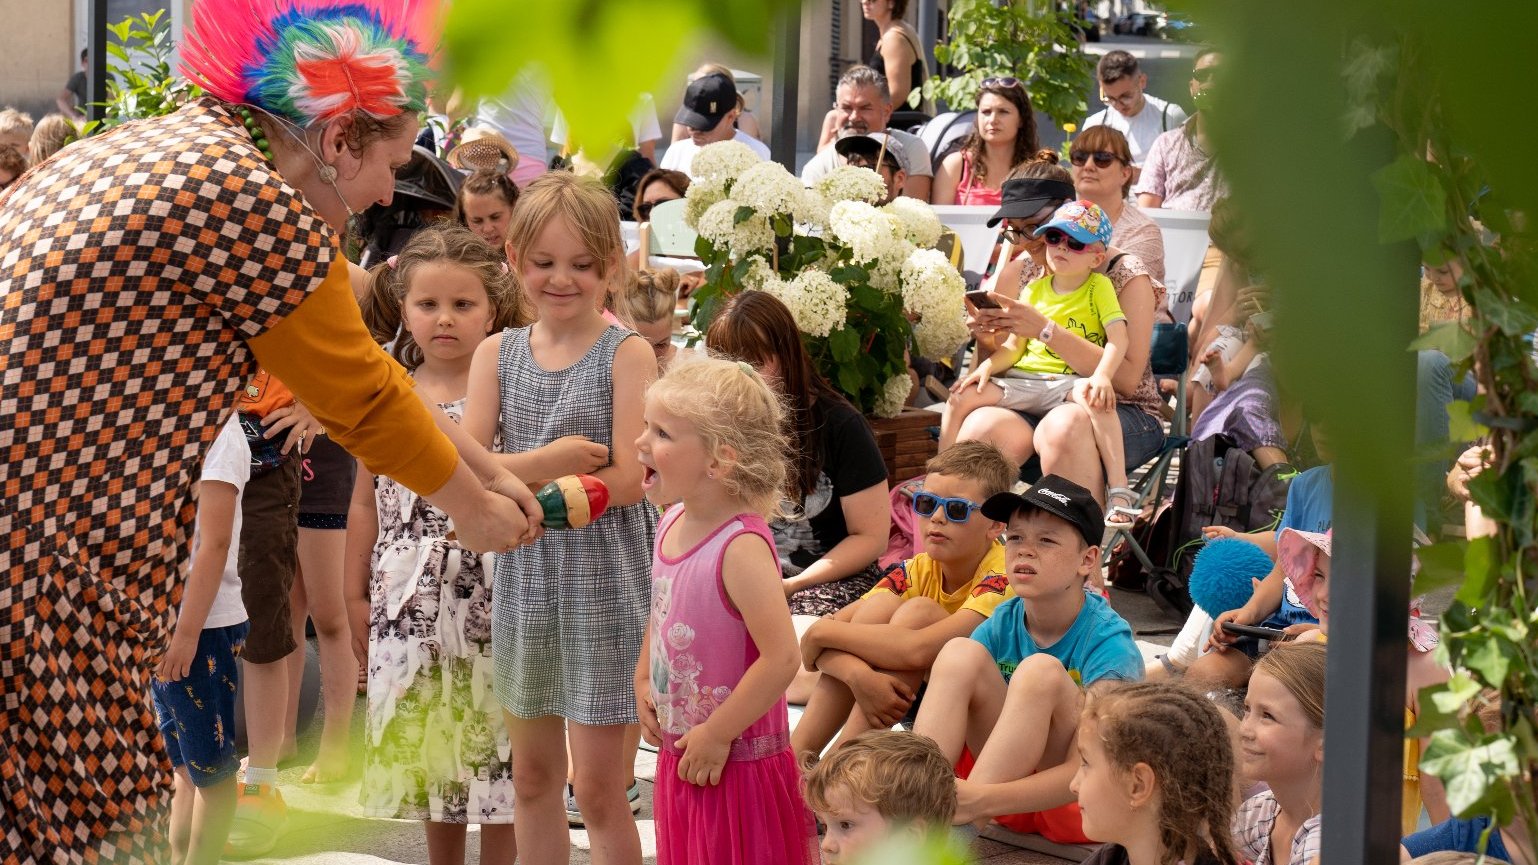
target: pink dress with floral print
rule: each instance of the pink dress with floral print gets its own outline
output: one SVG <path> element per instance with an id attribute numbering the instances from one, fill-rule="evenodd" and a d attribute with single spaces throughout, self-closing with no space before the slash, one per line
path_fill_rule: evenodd
<path id="1" fill-rule="evenodd" d="M 814 825 L 800 793 L 799 774 L 790 746 L 787 710 L 783 698 L 732 742 L 729 756 L 718 786 L 699 786 L 679 780 L 677 773 L 681 755 L 676 743 L 689 730 L 706 720 L 730 695 L 759 653 L 723 586 L 722 561 L 728 545 L 742 534 L 756 534 L 773 550 L 773 540 L 764 521 L 754 514 L 733 517 L 677 559 L 661 553 L 664 539 L 683 511 L 681 505 L 668 512 L 659 528 L 653 566 L 652 607 L 649 626 L 651 687 L 663 740 L 659 754 L 654 801 L 658 863 L 709 863 L 723 865 L 816 863 L 818 858 Z"/>

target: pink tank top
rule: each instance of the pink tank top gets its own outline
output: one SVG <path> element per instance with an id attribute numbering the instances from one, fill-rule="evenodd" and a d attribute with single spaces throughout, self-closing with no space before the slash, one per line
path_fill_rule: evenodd
<path id="1" fill-rule="evenodd" d="M 741 534 L 757 534 L 773 550 L 773 538 L 761 516 L 744 514 L 733 517 L 681 556 L 672 559 L 661 554 L 664 541 L 684 509 L 677 505 L 664 516 L 658 530 L 652 577 L 652 605 L 649 625 L 651 686 L 665 749 L 677 754 L 676 740 L 702 722 L 729 697 L 759 653 L 724 588 L 722 566 L 725 550 Z M 766 714 L 751 724 L 731 745 L 729 761 L 755 760 L 778 754 L 789 746 L 788 717 L 783 696 Z"/>
<path id="2" fill-rule="evenodd" d="M 957 187 L 955 205 L 980 205 L 997 206 L 1001 204 L 1003 190 L 987 188 L 974 174 L 971 154 L 963 150 L 962 155 L 963 164 L 961 177 Z"/>

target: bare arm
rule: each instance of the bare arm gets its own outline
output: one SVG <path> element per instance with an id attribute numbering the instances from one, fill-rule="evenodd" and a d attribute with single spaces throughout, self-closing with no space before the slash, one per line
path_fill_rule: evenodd
<path id="1" fill-rule="evenodd" d="M 959 151 L 945 157 L 935 172 L 930 201 L 936 205 L 951 205 L 956 203 L 956 197 L 962 165 L 962 157 Z"/>
<path id="2" fill-rule="evenodd" d="M 199 485 L 198 526 L 199 544 L 191 565 L 177 622 L 168 649 L 156 669 L 156 674 L 162 681 L 175 682 L 188 675 L 207 616 L 217 596 L 233 539 L 233 527 L 239 500 L 238 489 L 232 484 L 221 481 L 205 481 Z"/>
<path id="3" fill-rule="evenodd" d="M 644 394 L 648 386 L 657 376 L 656 357 L 644 339 L 633 337 L 622 341 L 613 359 L 613 426 L 611 456 L 608 466 L 592 473 L 608 487 L 612 507 L 638 503 L 644 498 L 641 486 L 643 471 L 634 444 L 643 431 Z"/>
<path id="4" fill-rule="evenodd" d="M 881 40 L 877 48 L 884 61 L 884 67 L 888 72 L 886 78 L 891 98 L 890 105 L 893 110 L 905 109 L 911 90 L 911 76 L 909 72 L 916 58 L 912 46 L 900 26 L 893 26 Z"/>
<path id="5" fill-rule="evenodd" d="M 1013 781 L 989 784 L 961 782 L 958 794 L 965 804 L 958 803 L 958 817 L 963 810 L 968 814 L 995 816 L 1009 814 L 1040 812 L 1064 805 L 1076 799 L 1069 786 L 1078 768 L 1074 760 L 1069 761 Z"/>
<path id="6" fill-rule="evenodd" d="M 1143 192 L 1137 194 L 1137 203 L 1139 207 L 1150 209 L 1156 209 L 1162 207 L 1163 197 L 1152 193 Z"/>
<path id="7" fill-rule="evenodd" d="M 1152 283 L 1146 276 L 1138 276 L 1129 281 L 1118 298 L 1127 322 L 1128 331 L 1126 355 L 1110 378 L 1118 395 L 1128 396 L 1135 392 L 1142 378 L 1148 360 L 1153 329 L 1154 307 Z M 1017 334 L 1034 336 L 1045 326 L 1047 319 L 1024 301 L 1013 301 L 1007 298 L 1001 299 L 1001 310 L 979 310 L 977 318 L 981 327 L 997 326 Z M 1064 328 L 1057 328 L 1048 346 L 1081 375 L 1092 374 L 1101 361 L 1105 349 Z"/>
<path id="8" fill-rule="evenodd" d="M 941 649 L 951 638 L 968 636 L 986 619 L 974 610 L 962 609 L 927 627 L 915 630 L 901 625 L 856 623 L 825 619 L 817 621 L 803 638 L 803 646 L 808 639 L 826 650 L 840 650 L 863 659 L 879 659 L 881 668 L 900 670 L 928 670 Z"/>
<path id="9" fill-rule="evenodd" d="M 1129 337 L 1127 322 L 1123 319 L 1104 324 L 1106 343 L 1092 375 L 1110 380 L 1121 367 L 1126 357 Z"/>
<path id="10" fill-rule="evenodd" d="M 784 581 L 784 591 L 787 595 L 803 589 L 851 576 L 874 562 L 887 546 L 891 518 L 885 481 L 839 499 L 848 532 L 846 537 L 800 574 Z"/>
<path id="11" fill-rule="evenodd" d="M 349 505 L 343 564 L 343 584 L 353 651 L 362 666 L 367 666 L 368 628 L 371 601 L 370 588 L 372 553 L 378 535 L 378 515 L 375 497 L 375 477 L 359 463 L 354 488 Z"/>

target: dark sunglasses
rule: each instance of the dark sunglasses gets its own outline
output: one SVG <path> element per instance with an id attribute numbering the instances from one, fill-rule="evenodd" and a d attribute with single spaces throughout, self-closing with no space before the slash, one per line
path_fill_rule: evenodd
<path id="1" fill-rule="evenodd" d="M 981 83 L 981 87 L 986 88 L 1017 88 L 1024 89 L 1023 82 L 1019 79 L 1012 76 L 1005 76 L 1003 77 L 989 77 L 984 79 Z"/>
<path id="2" fill-rule="evenodd" d="M 914 496 L 912 503 L 913 510 L 918 516 L 927 518 L 933 515 L 937 509 L 942 508 L 946 519 L 953 523 L 964 523 L 968 521 L 972 511 L 979 509 L 980 505 L 963 498 L 943 498 L 927 492 L 921 492 Z"/>
<path id="3" fill-rule="evenodd" d="M 1199 83 L 1204 84 L 1208 83 L 1214 76 L 1218 68 L 1214 66 L 1193 69 L 1192 79 Z"/>
<path id="4" fill-rule="evenodd" d="M 664 200 L 649 202 L 642 202 L 636 206 L 636 215 L 643 221 L 648 219 L 654 207 L 661 204 L 678 199 L 664 199 Z"/>
<path id="5" fill-rule="evenodd" d="M 1079 253 L 1086 248 L 1087 244 L 1072 237 L 1060 229 L 1052 228 L 1046 230 L 1042 235 L 1043 241 L 1050 246 L 1066 245 L 1068 249 Z"/>
<path id="6" fill-rule="evenodd" d="M 1097 151 L 1092 153 L 1075 150 L 1070 153 L 1070 163 L 1077 167 L 1083 167 L 1091 158 L 1098 168 L 1108 168 L 1120 158 L 1114 153 L 1107 151 Z"/>

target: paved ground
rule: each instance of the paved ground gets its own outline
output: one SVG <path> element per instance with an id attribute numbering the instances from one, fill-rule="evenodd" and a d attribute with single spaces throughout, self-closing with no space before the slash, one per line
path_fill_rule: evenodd
<path id="1" fill-rule="evenodd" d="M 281 785 L 290 807 L 289 827 L 281 846 L 273 855 L 253 862 L 289 865 L 411 865 L 428 862 L 422 828 L 415 822 L 361 819 L 357 815 L 357 781 L 321 787 L 307 787 L 299 783 L 303 762 L 282 771 Z M 1144 596 L 1114 590 L 1113 604 L 1139 632 L 1146 649 L 1149 644 L 1167 645 L 1171 637 L 1141 633 L 1173 626 Z M 971 847 L 976 862 L 996 865 L 1060 865 L 1064 860 L 981 837 Z M 638 819 L 646 862 L 654 862 L 651 792 L 655 768 L 655 755 L 642 751 L 637 762 L 637 776 L 641 781 L 643 808 Z M 584 865 L 589 862 L 586 832 L 572 830 L 573 864 Z M 479 835 L 472 826 L 469 863 L 478 863 Z M 363 708 L 361 697 L 354 716 L 355 738 L 360 731 Z M 313 743 L 303 743 L 300 755 L 307 761 L 313 752 Z"/>

